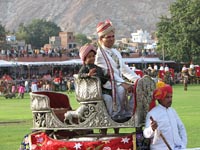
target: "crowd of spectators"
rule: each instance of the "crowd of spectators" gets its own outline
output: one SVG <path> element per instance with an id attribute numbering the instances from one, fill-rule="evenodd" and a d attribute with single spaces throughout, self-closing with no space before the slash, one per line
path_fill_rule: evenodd
<path id="1" fill-rule="evenodd" d="M 18 75 L 16 79 L 11 76 L 13 75 L 9 74 L 1 74 L 0 79 L 0 95 L 15 94 L 17 98 L 23 98 L 25 93 L 40 91 L 61 91 L 72 92 L 74 89 L 74 81 L 73 74 L 75 74 L 78 72 L 79 68 L 73 68 L 69 67 L 62 70 L 54 70 L 53 74 L 52 72 L 31 74 L 29 78 L 27 74 L 19 75 Z"/>
<path id="2" fill-rule="evenodd" d="M 79 56 L 79 52 L 78 49 L 73 49 L 57 48 L 47 49 L 49 48 L 43 49 L 45 48 L 40 49 L 28 50 L 21 49 L 23 50 L 17 50 L 13 48 L 12 49 L 2 50 L 0 48 L 0 54 L 1 56 L 5 56 L 7 58 L 12 58 L 29 57 L 50 57 L 48 58 L 55 57 L 59 57 L 66 56 L 70 58 L 75 58 Z M 149 57 L 157 57 L 157 54 L 154 49 L 136 49 L 135 51 L 125 50 L 121 50 L 119 49 L 123 57 L 128 57 L 126 56 L 133 57 L 131 56 L 142 57 L 140 56 Z"/>
<path id="3" fill-rule="evenodd" d="M 6 56 L 6 58 L 10 58 L 27 57 L 36 57 L 40 56 L 45 57 L 63 57 L 61 56 L 65 55 L 69 57 L 77 57 L 78 55 L 78 50 L 76 49 L 68 49 L 60 48 L 44 49 L 24 50 L 25 49 L 17 50 L 13 48 L 12 49 L 8 49 L 6 50 L 0 49 L 0 55 L 2 56 Z"/>

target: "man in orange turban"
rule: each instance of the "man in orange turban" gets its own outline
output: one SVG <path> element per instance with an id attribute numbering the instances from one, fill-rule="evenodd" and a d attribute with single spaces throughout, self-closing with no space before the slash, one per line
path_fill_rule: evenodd
<path id="1" fill-rule="evenodd" d="M 144 132 L 143 130 L 144 137 L 152 139 L 151 140 L 150 150 L 155 150 L 168 149 L 169 147 L 174 150 L 178 150 L 185 149 L 187 144 L 187 138 L 186 131 L 184 125 L 175 110 L 171 107 L 172 101 L 172 97 L 173 91 L 171 86 L 162 82 L 158 82 L 157 87 L 154 91 L 153 94 L 153 99 L 151 104 L 150 107 L 151 110 L 147 113 L 145 127 Z M 158 100 L 158 104 L 156 107 L 155 103 L 155 100 Z M 165 141 L 164 139 L 159 136 L 162 135 L 165 137 Z M 167 140 L 167 145 L 166 143 Z"/>

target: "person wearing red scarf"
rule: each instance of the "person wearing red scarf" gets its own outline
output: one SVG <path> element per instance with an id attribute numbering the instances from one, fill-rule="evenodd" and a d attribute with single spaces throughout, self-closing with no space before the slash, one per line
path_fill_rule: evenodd
<path id="1" fill-rule="evenodd" d="M 184 125 L 175 110 L 171 107 L 172 103 L 172 98 L 173 90 L 171 86 L 162 82 L 158 82 L 157 87 L 154 91 L 153 93 L 153 97 L 152 102 L 150 105 L 150 111 L 147 113 L 145 127 L 143 133 L 145 138 L 150 138 L 151 140 L 150 149 L 153 150 L 157 150 L 166 149 L 170 148 L 167 145 L 168 144 L 172 150 L 182 150 L 186 148 L 187 142 L 187 136 L 186 131 Z M 156 107 L 156 100 L 158 100 L 158 104 Z M 162 137 L 162 136 L 165 137 L 165 142 Z M 167 140 L 167 144 L 166 143 Z"/>

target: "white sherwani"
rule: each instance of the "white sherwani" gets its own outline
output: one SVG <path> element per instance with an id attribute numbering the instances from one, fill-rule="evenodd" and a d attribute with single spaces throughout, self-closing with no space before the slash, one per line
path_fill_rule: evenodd
<path id="1" fill-rule="evenodd" d="M 119 115 L 119 114 L 121 115 L 124 113 L 121 106 L 126 96 L 125 90 L 120 84 L 126 81 L 122 78 L 122 75 L 131 81 L 133 81 L 133 82 L 140 77 L 123 62 L 120 52 L 115 49 L 110 49 L 103 46 L 102 47 L 105 52 L 112 67 L 114 72 L 114 79 L 117 86 L 116 87 L 116 91 L 117 95 L 116 95 L 118 106 L 118 111 L 113 113 L 112 116 Z M 97 49 L 97 52 L 95 62 L 96 65 L 107 71 L 108 69 L 108 67 L 100 49 Z M 109 80 L 105 85 L 102 86 L 107 89 L 112 89 L 111 84 Z M 111 101 L 109 99 L 110 104 L 107 102 L 107 108 L 111 110 L 108 111 L 111 112 L 112 107 Z M 129 106 L 133 107 L 133 98 L 131 98 L 130 104 Z M 114 54 L 114 58 L 113 56 Z M 130 109 L 132 109 L 131 107 Z"/>
<path id="2" fill-rule="evenodd" d="M 158 134 L 160 130 L 172 149 L 175 150 L 185 149 L 187 144 L 187 137 L 185 128 L 181 120 L 176 112 L 173 108 L 166 108 L 159 104 L 149 112 L 148 113 L 146 117 L 145 129 L 144 129 L 143 133 L 145 138 L 151 138 L 151 150 L 164 150 L 168 149 L 166 145 L 161 138 L 162 137 L 157 137 L 160 135 L 155 135 L 155 131 L 153 131 L 150 125 L 150 117 L 151 115 L 156 122 L 157 120 L 158 128 L 157 127 Z"/>
<path id="3" fill-rule="evenodd" d="M 133 83 L 136 79 L 141 78 L 132 70 L 123 62 L 122 57 L 119 51 L 115 49 L 111 49 L 104 47 L 103 46 L 104 51 L 105 51 L 108 58 L 114 71 L 114 78 L 118 85 L 122 83 L 123 82 L 125 82 L 123 78 L 122 79 L 122 75 L 124 76 L 131 81 L 133 81 Z M 104 69 L 104 70 L 108 70 L 106 62 L 99 48 L 97 51 L 95 62 L 96 65 Z M 112 53 L 118 57 L 119 61 L 119 68 L 118 65 L 113 59 L 111 56 L 112 54 L 110 53 Z M 108 87 L 106 88 L 110 88 L 112 87 Z"/>

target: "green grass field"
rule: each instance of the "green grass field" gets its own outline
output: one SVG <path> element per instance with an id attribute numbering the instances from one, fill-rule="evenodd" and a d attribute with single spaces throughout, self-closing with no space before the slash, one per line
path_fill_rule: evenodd
<path id="1" fill-rule="evenodd" d="M 30 99 L 28 94 L 26 94 L 24 99 L 6 99 L 1 96 L 0 99 L 0 150 L 17 150 L 25 134 L 29 133 L 31 132 L 30 128 L 32 127 L 32 116 L 30 108 Z M 174 87 L 173 102 L 173 106 L 176 110 L 184 123 L 187 131 L 188 137 L 188 148 L 200 147 L 200 128 L 199 124 L 200 120 L 200 85 L 188 85 L 188 91 L 184 91 L 182 85 L 175 85 Z M 70 94 L 69 95 L 72 108 L 77 108 L 78 104 L 75 99 L 74 93 Z"/>

